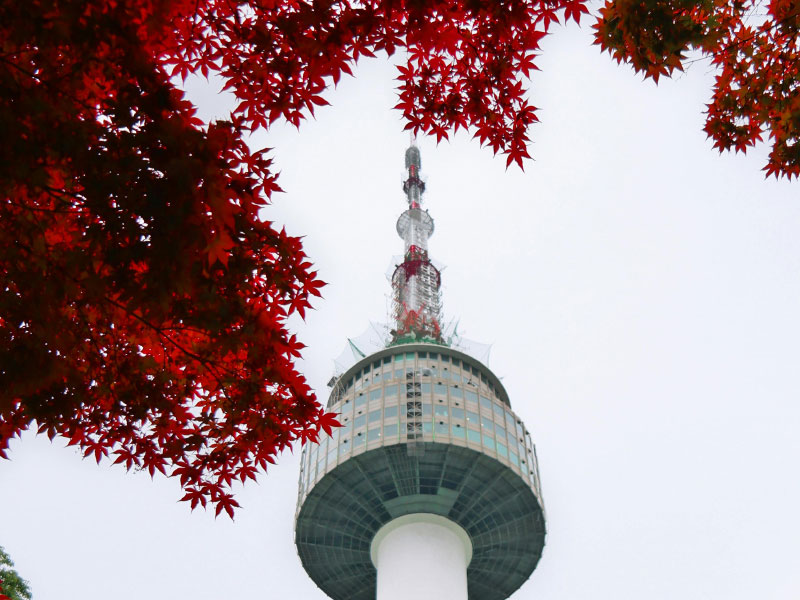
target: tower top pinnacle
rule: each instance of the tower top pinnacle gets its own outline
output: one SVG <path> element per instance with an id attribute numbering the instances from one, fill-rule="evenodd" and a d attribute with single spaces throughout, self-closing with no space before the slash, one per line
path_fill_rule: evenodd
<path id="1" fill-rule="evenodd" d="M 405 165 L 408 175 L 403 184 L 403 189 L 407 197 L 410 209 L 416 208 L 420 208 L 422 200 L 422 195 L 425 190 L 425 184 L 420 178 L 421 156 L 419 149 L 414 140 L 405 152 Z"/>

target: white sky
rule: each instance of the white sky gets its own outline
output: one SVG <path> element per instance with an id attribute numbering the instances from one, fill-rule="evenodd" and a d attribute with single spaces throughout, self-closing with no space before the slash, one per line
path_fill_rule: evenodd
<path id="1" fill-rule="evenodd" d="M 747 156 L 719 156 L 701 131 L 712 78 L 707 62 L 696 63 L 687 75 L 655 87 L 590 46 L 590 29 L 571 26 L 548 38 L 531 87 L 543 123 L 533 129 L 532 161 L 523 174 L 463 135 L 439 146 L 422 138 L 422 170 L 429 184 L 425 204 L 437 222 L 430 253 L 448 266 L 443 275 L 443 307 L 470 338 L 493 343 L 491 368 L 502 377 L 516 412 L 524 419 L 537 445 L 548 517 L 548 540 L 539 567 L 513 600 L 753 600 L 800 599 L 800 476 L 800 401 L 800 201 L 797 184 L 763 179 L 764 147 Z M 245 488 L 235 523 L 180 503 L 177 483 L 83 460 L 62 441 L 28 435 L 12 443 L 11 460 L 0 462 L 0 539 L 39 600 L 325 599 L 303 571 L 292 542 L 299 454 L 285 454 L 267 476 Z M 384 276 L 390 257 L 403 249 L 393 224 L 405 205 L 400 185 L 407 138 L 394 105 L 394 74 L 388 60 L 361 62 L 357 75 L 327 95 L 332 104 L 300 129 L 277 128 L 259 142 L 273 147 L 284 190 L 267 215 L 304 239 L 306 250 L 329 285 L 299 334 L 308 347 L 301 367 L 324 401 L 335 356 L 373 320 L 385 319 L 389 285 Z"/>

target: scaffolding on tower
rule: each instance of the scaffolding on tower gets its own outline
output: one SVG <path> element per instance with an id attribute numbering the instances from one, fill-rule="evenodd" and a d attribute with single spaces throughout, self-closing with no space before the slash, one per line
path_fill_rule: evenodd
<path id="1" fill-rule="evenodd" d="M 392 332 L 392 344 L 423 340 L 436 343 L 444 343 L 442 332 L 441 287 L 441 273 L 429 259 L 427 243 L 434 230 L 433 218 L 421 206 L 425 184 L 420 178 L 421 159 L 419 150 L 414 143 L 406 150 L 405 163 L 407 178 L 402 185 L 408 201 L 408 209 L 402 213 L 397 222 L 397 233 L 403 239 L 405 249 L 402 262 L 396 266 L 391 278 L 392 290 L 392 301 L 391 316 L 395 326 Z"/>

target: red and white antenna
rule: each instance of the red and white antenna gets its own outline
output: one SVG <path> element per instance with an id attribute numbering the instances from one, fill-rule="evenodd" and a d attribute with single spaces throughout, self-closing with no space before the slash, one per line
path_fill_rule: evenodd
<path id="1" fill-rule="evenodd" d="M 392 276 L 394 329 L 392 343 L 398 343 L 424 340 L 442 343 L 441 321 L 440 272 L 431 262 L 428 255 L 428 239 L 434 231 L 434 223 L 427 211 L 422 209 L 422 196 L 426 187 L 420 177 L 421 157 L 413 136 L 411 143 L 405 154 L 405 165 L 408 175 L 402 186 L 408 201 L 408 208 L 398 219 L 396 228 L 399 235 L 404 241 L 404 259 L 396 268 Z"/>

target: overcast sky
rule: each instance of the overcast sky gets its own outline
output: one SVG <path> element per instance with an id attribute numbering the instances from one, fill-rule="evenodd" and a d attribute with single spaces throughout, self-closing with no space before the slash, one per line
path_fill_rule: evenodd
<path id="1" fill-rule="evenodd" d="M 490 366 L 501 378 L 536 443 L 548 517 L 548 535 L 542 561 L 513 600 L 792 600 L 800 598 L 800 434 L 800 184 L 762 178 L 766 147 L 744 157 L 717 154 L 701 130 L 713 75 L 706 61 L 694 64 L 686 75 L 654 86 L 591 47 L 590 29 L 571 26 L 547 38 L 530 93 L 543 121 L 532 130 L 534 160 L 521 173 L 463 134 L 440 146 L 421 138 L 422 170 L 428 185 L 424 203 L 436 222 L 430 253 L 443 264 L 443 305 L 446 316 L 459 318 L 465 336 L 493 344 Z M 282 455 L 279 465 L 237 497 L 243 506 L 234 522 L 181 504 L 178 483 L 83 460 L 62 441 L 27 435 L 11 444 L 10 461 L 0 461 L 0 540 L 31 584 L 35 600 L 204 600 L 325 599 L 302 569 L 292 541 L 299 453 Z M 364 332 L 370 320 L 386 320 L 389 286 L 384 276 L 391 256 L 403 250 L 393 226 L 405 203 L 400 185 L 407 138 L 397 111 L 391 60 L 360 62 L 357 74 L 326 95 L 332 104 L 299 130 L 278 127 L 256 142 L 273 147 L 284 190 L 265 215 L 305 239 L 305 248 L 328 285 L 306 322 L 294 325 L 307 347 L 301 367 L 321 398 L 346 339 Z M 195 89 L 206 116 L 220 103 Z"/>

